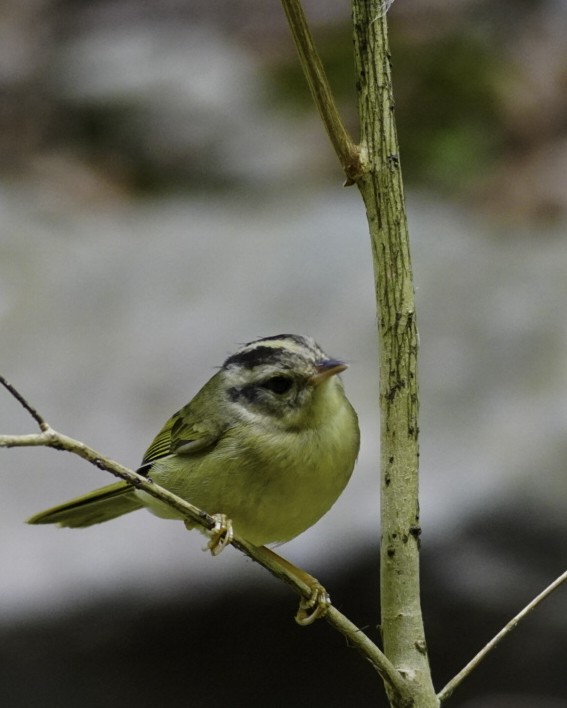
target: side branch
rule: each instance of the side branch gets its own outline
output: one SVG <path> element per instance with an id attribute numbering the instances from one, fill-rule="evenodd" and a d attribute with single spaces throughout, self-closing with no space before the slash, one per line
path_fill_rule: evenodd
<path id="1" fill-rule="evenodd" d="M 524 619 L 545 599 L 561 585 L 567 581 L 567 571 L 565 571 L 527 605 L 500 630 L 454 678 L 450 680 L 446 686 L 436 695 L 441 703 L 450 697 L 454 691 L 468 675 L 470 675 L 479 664 L 487 655 L 491 651 Z"/>
<path id="2" fill-rule="evenodd" d="M 145 477 L 94 450 L 83 443 L 54 430 L 17 390 L 0 377 L 0 382 L 31 415 L 41 428 L 40 433 L 23 435 L 0 435 L 0 448 L 43 446 L 74 454 L 126 481 L 173 508 L 183 517 L 206 530 L 212 531 L 217 523 L 214 517 Z M 411 705 L 407 683 L 383 653 L 366 635 L 341 613 L 331 605 L 324 616 L 328 623 L 347 638 L 348 643 L 366 658 L 395 694 L 399 696 L 401 706 Z M 257 547 L 235 535 L 232 541 L 233 546 L 263 567 L 275 577 L 283 581 L 302 597 L 307 600 L 311 597 L 312 589 L 306 580 L 317 582 L 309 575 L 266 547 Z"/>
<path id="3" fill-rule="evenodd" d="M 336 106 L 328 79 L 320 57 L 317 52 L 300 0 L 281 0 L 297 48 L 302 68 L 328 135 L 347 177 L 347 184 L 353 184 L 364 170 L 361 160 L 361 153 L 346 129 Z"/>
<path id="4" fill-rule="evenodd" d="M 0 384 L 6 388 L 9 392 L 30 414 L 37 423 L 42 431 L 47 431 L 49 427 L 48 425 L 41 415 L 28 402 L 3 376 L 0 376 Z"/>

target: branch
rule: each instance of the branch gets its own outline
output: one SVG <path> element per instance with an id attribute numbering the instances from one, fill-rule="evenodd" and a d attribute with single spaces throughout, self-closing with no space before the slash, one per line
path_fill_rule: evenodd
<path id="1" fill-rule="evenodd" d="M 454 691 L 461 683 L 500 642 L 545 599 L 565 582 L 567 581 L 567 571 L 565 571 L 527 605 L 501 629 L 454 678 L 450 680 L 447 684 L 438 694 L 438 698 L 441 703 L 450 697 Z"/>
<path id="2" fill-rule="evenodd" d="M 344 170 L 347 177 L 347 184 L 353 184 L 363 170 L 360 151 L 345 128 L 335 103 L 332 92 L 323 64 L 317 51 L 300 1 L 296 0 L 281 0 L 296 45 L 302 67 L 314 100 L 334 149 Z"/>
<path id="3" fill-rule="evenodd" d="M 4 377 L 0 376 L 0 384 L 4 386 L 15 399 L 29 412 L 32 417 L 38 424 L 41 430 L 45 432 L 50 428 L 44 419 L 27 401 Z"/>
<path id="4" fill-rule="evenodd" d="M 361 124 L 361 147 L 366 157 L 369 170 L 356 181 L 366 207 L 373 258 L 380 350 L 380 369 L 381 539 L 381 625 L 385 653 L 411 684 L 416 705 L 422 708 L 436 708 L 438 704 L 431 677 L 420 601 L 419 438 L 418 338 L 409 238 L 395 121 L 387 27 L 380 0 L 353 0 L 354 45 L 359 112 Z"/>
<path id="5" fill-rule="evenodd" d="M 0 376 L 0 382 L 31 415 L 41 428 L 40 433 L 23 435 L 0 435 L 0 448 L 43 446 L 72 453 L 124 480 L 174 509 L 183 517 L 202 528 L 210 531 L 214 529 L 217 523 L 214 517 L 145 477 L 94 450 L 83 443 L 54 430 L 14 387 Z M 410 700 L 405 680 L 381 651 L 368 637 L 333 606 L 329 606 L 324 616 L 328 623 L 347 638 L 349 644 L 365 657 L 403 703 Z M 275 577 L 283 581 L 307 601 L 312 597 L 313 585 L 321 586 L 314 578 L 268 548 L 253 546 L 243 539 L 235 535 L 232 541 L 233 546 L 266 569 Z"/>

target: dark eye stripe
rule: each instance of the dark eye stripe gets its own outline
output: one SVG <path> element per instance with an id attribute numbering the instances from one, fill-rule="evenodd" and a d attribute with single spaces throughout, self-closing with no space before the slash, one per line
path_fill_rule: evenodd
<path id="1" fill-rule="evenodd" d="M 253 403 L 257 401 L 259 397 L 259 388 L 256 384 L 252 385 L 251 384 L 238 388 L 234 387 L 229 388 L 227 392 L 229 399 L 234 402 L 238 402 L 243 400 Z"/>

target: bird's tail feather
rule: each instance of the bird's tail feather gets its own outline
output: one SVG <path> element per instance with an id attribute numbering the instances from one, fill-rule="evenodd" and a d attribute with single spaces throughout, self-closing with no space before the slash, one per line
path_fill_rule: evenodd
<path id="1" fill-rule="evenodd" d="M 26 523 L 35 524 L 56 524 L 62 527 L 78 528 L 85 527 L 110 520 L 143 507 L 143 503 L 137 498 L 134 487 L 125 482 L 119 482 L 93 491 L 85 495 L 39 513 L 28 519 Z"/>

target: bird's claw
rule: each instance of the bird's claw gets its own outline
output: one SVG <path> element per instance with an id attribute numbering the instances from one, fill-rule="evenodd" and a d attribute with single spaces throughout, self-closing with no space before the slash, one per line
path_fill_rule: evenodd
<path id="1" fill-rule="evenodd" d="M 209 541 L 203 550 L 209 550 L 213 556 L 219 555 L 232 541 L 234 537 L 232 522 L 225 514 L 216 514 L 212 517 L 215 521 L 215 526 L 207 533 L 211 536 Z"/>
<path id="2" fill-rule="evenodd" d="M 301 598 L 298 611 L 295 617 L 296 622 L 302 626 L 306 626 L 325 616 L 331 604 L 330 596 L 323 586 L 317 584 L 311 587 L 311 594 L 309 598 Z"/>

